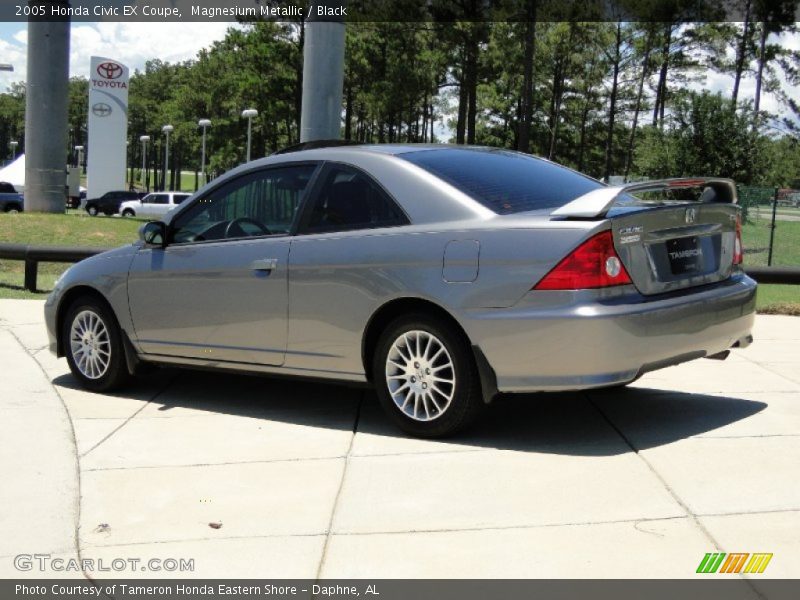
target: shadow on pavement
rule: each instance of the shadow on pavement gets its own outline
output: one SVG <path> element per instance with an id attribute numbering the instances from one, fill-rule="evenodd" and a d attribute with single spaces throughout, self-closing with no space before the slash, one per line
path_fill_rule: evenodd
<path id="1" fill-rule="evenodd" d="M 766 403 L 731 397 L 639 388 L 622 388 L 588 392 L 503 395 L 497 398 L 472 429 L 452 438 L 432 442 L 408 439 L 409 451 L 425 451 L 425 444 L 433 444 L 430 450 L 441 450 L 443 445 L 586 456 L 608 456 L 662 445 L 707 433 L 755 415 L 766 407 Z M 405 437 L 383 413 L 373 392 L 368 388 L 245 375 L 173 369 L 160 369 L 112 396 L 136 399 L 151 399 L 158 411 L 178 416 L 206 413 L 264 419 L 283 423 L 340 430 L 352 430 L 358 417 L 358 433 L 396 439 Z M 71 374 L 56 377 L 53 383 L 64 387 L 80 389 Z"/>

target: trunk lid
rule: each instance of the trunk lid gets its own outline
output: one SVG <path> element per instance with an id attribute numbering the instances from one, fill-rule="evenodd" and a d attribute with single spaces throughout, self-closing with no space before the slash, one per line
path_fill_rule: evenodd
<path id="1" fill-rule="evenodd" d="M 733 273 L 739 214 L 735 184 L 730 179 L 712 178 L 682 178 L 651 181 L 593 190 L 551 213 L 553 218 L 569 220 L 595 220 L 606 219 L 610 221 L 615 248 L 633 283 L 642 294 L 651 295 L 714 283 L 728 278 Z"/>
<path id="2" fill-rule="evenodd" d="M 615 247 L 634 284 L 643 295 L 655 294 L 718 282 L 728 278 L 732 274 L 738 207 L 732 204 L 706 204 L 688 202 L 679 204 L 628 210 L 615 216 L 613 210 L 609 215 Z"/>

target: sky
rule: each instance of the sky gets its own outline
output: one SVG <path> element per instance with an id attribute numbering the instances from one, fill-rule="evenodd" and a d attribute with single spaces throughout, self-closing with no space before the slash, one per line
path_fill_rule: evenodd
<path id="1" fill-rule="evenodd" d="M 231 23 L 201 22 L 175 23 L 104 22 L 100 23 L 72 23 L 70 75 L 88 77 L 90 56 L 97 55 L 116 59 L 133 69 L 143 69 L 146 61 L 155 58 L 170 62 L 181 61 L 194 58 L 199 50 L 224 37 Z M 0 22 L 0 63 L 11 63 L 15 69 L 14 73 L 0 72 L 0 92 L 6 91 L 11 83 L 24 80 L 26 72 L 26 56 L 27 24 Z M 699 90 L 721 91 L 724 95 L 730 95 L 733 83 L 732 78 L 726 75 L 710 71 L 702 75 L 692 86 Z M 773 95 L 767 94 L 762 99 L 762 108 L 780 116 L 785 110 Z M 742 80 L 740 98 L 752 98 L 755 88 L 753 77 Z M 780 41 L 785 46 L 800 51 L 800 34 L 785 34 Z M 784 91 L 800 104 L 800 88 L 784 85 Z"/>
<path id="2" fill-rule="evenodd" d="M 134 23 L 105 22 L 101 23 L 72 23 L 70 58 L 70 75 L 89 77 L 90 56 L 97 55 L 117 59 L 132 69 L 143 69 L 146 61 L 155 58 L 170 62 L 174 62 L 194 58 L 199 50 L 224 37 L 230 23 L 205 22 L 201 23 Z M 0 27 L 0 63 L 11 63 L 15 69 L 14 73 L 0 72 L 0 91 L 6 91 L 11 83 L 25 80 L 27 59 L 27 23 L 1 22 Z"/>

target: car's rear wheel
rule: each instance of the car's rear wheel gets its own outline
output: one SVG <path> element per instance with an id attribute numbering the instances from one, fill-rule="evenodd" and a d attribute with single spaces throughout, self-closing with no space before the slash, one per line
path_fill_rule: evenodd
<path id="1" fill-rule="evenodd" d="M 5 209 L 6 214 L 7 213 L 19 213 L 21 209 L 20 209 L 19 205 L 11 204 L 9 204 Z"/>
<path id="2" fill-rule="evenodd" d="M 135 216 L 135 212 L 131 209 L 126 209 L 122 212 L 122 216 L 125 217 L 133 217 Z"/>
<path id="3" fill-rule="evenodd" d="M 109 391 L 123 385 L 129 378 L 125 360 L 120 329 L 114 316 L 104 303 L 91 296 L 85 296 L 76 300 L 69 308 L 63 323 L 62 338 L 67 361 L 72 373 L 84 387 L 93 391 Z"/>
<path id="4" fill-rule="evenodd" d="M 386 329 L 379 340 L 373 361 L 372 373 L 378 397 L 385 411 L 401 429 L 415 436 L 433 438 L 451 435 L 471 424 L 484 406 L 477 370 L 468 340 L 456 327 L 423 314 L 416 314 L 396 319 Z"/>
<path id="5" fill-rule="evenodd" d="M 86 208 L 87 212 L 90 216 L 97 216 L 98 214 L 98 210 L 96 206 L 92 205 Z"/>

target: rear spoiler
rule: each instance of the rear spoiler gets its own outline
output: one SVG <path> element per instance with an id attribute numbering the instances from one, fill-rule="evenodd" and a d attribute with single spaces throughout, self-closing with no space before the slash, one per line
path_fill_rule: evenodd
<path id="1" fill-rule="evenodd" d="M 551 216 L 558 217 L 581 219 L 594 219 L 603 217 L 614 204 L 620 195 L 636 192 L 668 190 L 670 189 L 705 188 L 699 198 L 698 202 L 711 203 L 727 203 L 736 204 L 738 199 L 735 183 L 732 179 L 707 177 L 695 177 L 654 180 L 634 183 L 618 186 L 599 188 L 583 195 L 552 212 Z"/>

